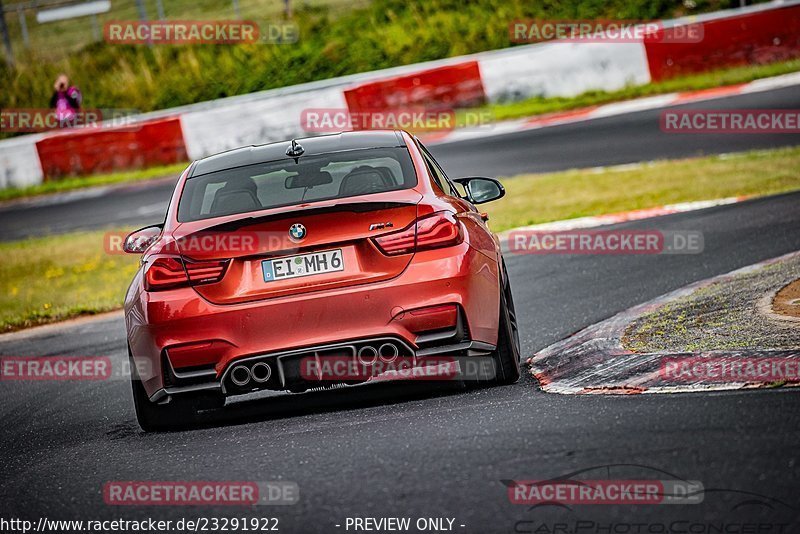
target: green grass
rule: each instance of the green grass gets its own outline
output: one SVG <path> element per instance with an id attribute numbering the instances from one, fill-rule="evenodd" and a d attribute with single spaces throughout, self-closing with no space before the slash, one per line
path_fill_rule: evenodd
<path id="1" fill-rule="evenodd" d="M 94 231 L 31 239 L 23 241 L 0 244 L 0 256 L 4 257 L 0 265 L 0 332 L 14 330 L 88 314 L 94 314 L 121 308 L 126 288 L 137 269 L 138 255 L 112 255 L 104 253 L 103 242 L 104 231 Z"/>
<path id="2" fill-rule="evenodd" d="M 26 10 L 24 12 L 29 35 L 30 48 L 36 51 L 38 56 L 50 60 L 63 58 L 69 53 L 73 53 L 94 42 L 91 17 L 87 17 L 44 24 L 37 24 L 34 10 Z M 195 20 L 219 19 L 232 20 L 236 16 L 232 0 L 163 0 L 166 19 Z M 239 13 L 242 19 L 271 19 L 280 20 L 284 13 L 284 0 L 239 0 Z M 125 20 L 138 20 L 139 16 L 135 0 L 113 0 L 110 12 L 96 16 L 102 37 L 102 28 L 107 22 Z M 307 0 L 301 4 L 296 1 L 292 4 L 315 7 L 325 6 L 334 11 L 367 5 L 368 0 L 357 0 L 353 3 L 342 0 Z M 18 13 L 10 13 L 6 15 L 13 48 L 20 54 L 24 49 L 22 30 Z M 144 4 L 148 15 L 151 19 L 156 19 L 158 14 L 156 0 L 145 0 Z"/>
<path id="3" fill-rule="evenodd" d="M 703 286 L 686 295 L 654 308 L 637 318 L 626 327 L 622 340 L 622 347 L 636 353 L 694 353 L 717 350 L 722 351 L 753 350 L 789 350 L 800 347 L 800 330 L 791 322 L 774 321 L 761 313 L 762 299 L 768 298 L 766 305 L 770 308 L 769 297 L 797 278 L 800 267 L 800 258 L 795 256 L 749 271 L 736 274 Z"/>
<path id="4" fill-rule="evenodd" d="M 486 206 L 494 232 L 522 225 L 657 206 L 670 203 L 742 195 L 765 195 L 800 189 L 800 147 L 735 155 L 660 162 L 629 170 L 611 168 L 605 172 L 575 171 L 537 175 L 525 175 L 502 180 L 508 192 L 506 198 Z M 138 256 L 108 255 L 103 250 L 103 231 L 68 234 L 0 244 L 0 331 L 8 331 L 61 320 L 80 315 L 99 313 L 121 307 L 125 290 L 137 268 Z"/>
<path id="5" fill-rule="evenodd" d="M 140 181 L 179 175 L 187 166 L 187 162 L 173 165 L 155 167 L 146 169 L 120 172 L 108 174 L 63 179 L 58 181 L 52 181 L 24 188 L 14 188 L 0 189 L 0 201 L 10 200 L 20 198 L 74 190 L 94 186 L 108 185 Z"/>
<path id="6" fill-rule="evenodd" d="M 524 175 L 502 180 L 507 192 L 504 198 L 485 207 L 491 218 L 492 229 L 497 232 L 516 227 L 558 220 L 654 207 L 672 203 L 740 196 L 775 194 L 800 189 L 800 147 L 774 150 L 749 152 L 727 156 L 715 156 L 692 159 L 660 161 L 631 168 L 610 168 L 600 172 L 589 170 L 575 170 L 550 174 Z"/>
<path id="7" fill-rule="evenodd" d="M 614 92 L 594 91 L 584 93 L 575 97 L 555 97 L 547 98 L 537 97 L 516 102 L 500 103 L 481 108 L 498 121 L 575 109 L 643 97 L 676 92 L 700 90 L 744 83 L 760 79 L 800 71 L 800 61 L 799 59 L 765 65 L 752 65 L 712 71 L 700 74 L 678 77 L 665 81 L 637 86 L 630 86 Z"/>
<path id="8" fill-rule="evenodd" d="M 523 0 L 428 0 L 420 3 L 403 0 L 376 0 L 349 3 L 318 0 L 313 2 L 293 1 L 293 22 L 299 26 L 299 41 L 294 44 L 274 45 L 258 44 L 236 45 L 153 46 L 117 45 L 98 42 L 71 48 L 74 35 L 81 34 L 87 44 L 91 39 L 87 20 L 80 19 L 54 25 L 30 26 L 40 44 L 34 52 L 19 53 L 15 69 L 0 62 L 0 108 L 35 108 L 47 105 L 57 73 L 66 72 L 83 91 L 86 108 L 119 108 L 149 111 L 345 75 L 512 46 L 507 25 L 515 19 L 633 19 L 650 20 L 704 12 L 738 6 L 737 0 L 693 0 L 691 9 L 680 3 L 663 0 L 633 0 L 534 2 Z M 177 0 L 165 3 L 168 18 L 232 18 L 231 2 Z M 277 0 L 241 0 L 244 15 L 260 25 L 280 19 L 275 9 Z M 114 1 L 114 18 L 136 19 L 132 0 Z M 19 39 L 13 16 L 8 17 L 13 37 Z M 151 18 L 156 13 L 149 1 Z"/>

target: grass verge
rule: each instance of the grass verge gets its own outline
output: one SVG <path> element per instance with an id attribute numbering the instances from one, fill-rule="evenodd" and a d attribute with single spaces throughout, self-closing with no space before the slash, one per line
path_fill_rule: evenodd
<path id="1" fill-rule="evenodd" d="M 679 353 L 721 350 L 792 350 L 800 347 L 800 330 L 794 322 L 777 320 L 762 312 L 760 303 L 764 297 L 773 294 L 797 278 L 800 267 L 800 257 L 794 256 L 750 272 L 742 273 L 700 288 L 690 294 L 662 306 L 638 318 L 627 327 L 622 341 L 624 348 L 639 353 Z M 774 306 L 767 304 L 767 309 L 774 310 Z"/>
<path id="2" fill-rule="evenodd" d="M 494 231 L 499 231 L 518 226 L 576 217 L 658 206 L 675 202 L 708 199 L 741 195 L 765 195 L 800 189 L 800 147 L 685 160 L 665 161 L 634 168 L 611 168 L 604 171 L 575 171 L 538 175 L 524 175 L 504 180 L 508 197 L 487 206 Z M 128 284 L 137 268 L 138 256 L 107 255 L 103 248 L 104 231 L 100 230 L 0 244 L 0 254 L 4 259 L 0 266 L 0 331 L 10 331 L 81 315 L 99 313 L 120 307 Z"/>
<path id="3" fill-rule="evenodd" d="M 548 174 L 523 175 L 502 181 L 507 191 L 505 198 L 486 206 L 493 230 L 497 232 L 516 227 L 558 220 L 660 206 L 680 202 L 740 196 L 756 196 L 774 194 L 800 189 L 800 147 L 758 151 L 680 160 L 666 160 L 634 166 L 611 167 L 600 170 L 577 170 Z"/>
<path id="4" fill-rule="evenodd" d="M 126 183 L 178 175 L 187 167 L 188 163 L 180 163 L 175 165 L 162 166 L 145 169 L 82 177 L 69 178 L 57 181 L 49 182 L 23 188 L 16 188 L 0 189 L 0 202 L 14 199 L 75 190 L 90 187 Z"/>
<path id="5" fill-rule="evenodd" d="M 86 108 L 123 108 L 150 111 L 351 74 L 508 47 L 512 45 L 508 24 L 517 19 L 558 20 L 592 19 L 661 20 L 739 6 L 737 0 L 706 0 L 689 2 L 610 0 L 598 1 L 572 0 L 536 2 L 525 0 L 476 0 L 472 2 L 379 0 L 344 2 L 340 0 L 296 0 L 289 2 L 299 34 L 298 42 L 274 45 L 265 43 L 222 45 L 126 45 L 103 41 L 93 42 L 88 18 L 39 25 L 31 21 L 29 34 L 36 50 L 26 51 L 16 47 L 16 66 L 11 67 L 0 59 L 0 108 L 37 108 L 48 104 L 54 78 L 61 72 L 66 72 L 82 91 Z M 164 5 L 168 20 L 229 20 L 235 16 L 232 3 L 212 0 L 172 0 Z M 272 0 L 243 0 L 238 3 L 242 17 L 252 20 L 266 33 L 266 24 L 282 22 L 283 3 Z M 109 13 L 97 17 L 100 27 L 112 20 L 139 20 L 133 0 L 115 0 Z M 9 13 L 10 37 L 19 43 L 22 27 Z M 156 14 L 152 0 L 147 8 L 150 18 Z"/>
<path id="6" fill-rule="evenodd" d="M 123 302 L 125 290 L 137 269 L 138 256 L 105 254 L 103 243 L 103 230 L 32 239 L 16 242 L 0 243 L 0 254 L 3 258 L 0 268 L 0 332 L 9 331 L 62 320 L 81 315 L 94 314 L 119 308 Z"/>

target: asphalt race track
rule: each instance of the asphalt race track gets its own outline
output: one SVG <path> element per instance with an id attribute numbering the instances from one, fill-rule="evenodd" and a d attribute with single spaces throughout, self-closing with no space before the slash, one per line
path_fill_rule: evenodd
<path id="1" fill-rule="evenodd" d="M 798 517 L 800 494 L 797 444 L 800 439 L 800 391 L 784 389 L 702 394 L 620 396 L 563 396 L 542 393 L 530 377 L 513 386 L 472 391 L 432 391 L 424 385 L 394 384 L 281 397 L 229 407 L 223 418 L 192 432 L 142 435 L 135 423 L 128 384 L 122 380 L 91 382 L 5 382 L 0 385 L 2 480 L 0 496 L 7 517 L 63 519 L 221 517 L 278 517 L 282 532 L 337 532 L 349 516 L 455 517 L 456 532 L 526 532 L 540 521 L 748 521 L 776 524 Z M 527 355 L 597 320 L 685 284 L 800 248 L 800 193 L 643 221 L 627 227 L 704 231 L 705 253 L 685 256 L 507 256 L 521 324 L 523 351 Z M 510 503 L 501 480 L 545 479 L 608 464 L 637 464 L 639 479 L 657 469 L 683 479 L 701 481 L 707 490 L 702 504 L 675 506 L 592 506 L 535 508 Z M 299 483 L 300 503 L 290 506 L 203 509 L 154 507 L 137 508 L 105 506 L 101 491 L 104 482 L 129 480 L 285 480 Z M 3 355 L 108 355 L 116 365 L 126 358 L 122 318 L 0 341 Z"/>
<path id="2" fill-rule="evenodd" d="M 661 131 L 659 125 L 660 110 L 648 110 L 617 116 L 476 140 L 433 146 L 431 150 L 451 177 L 466 176 L 509 176 L 525 172 L 540 172 L 628 163 L 668 158 L 685 157 L 800 144 L 800 134 L 706 135 L 668 134 Z M 136 184 L 35 199 L 0 207 L 0 242 L 30 236 L 106 227 L 139 226 L 162 221 L 174 182 L 167 180 L 154 184 Z M 800 109 L 800 91 L 797 86 L 781 89 L 718 99 L 677 107 L 681 108 Z"/>
<path id="3" fill-rule="evenodd" d="M 566 524 L 561 533 L 658 533 L 678 522 L 677 532 L 710 534 L 714 525 L 735 525 L 763 525 L 759 533 L 795 532 L 800 516 L 800 391 L 789 389 L 667 395 L 609 396 L 563 396 L 542 393 L 527 375 L 516 386 L 476 390 L 434 389 L 424 384 L 387 384 L 271 398 L 227 407 L 224 414 L 195 431 L 143 435 L 135 422 L 128 381 L 66 382 L 0 382 L 0 413 L 4 427 L 0 437 L 0 506 L 3 517 L 63 519 L 277 517 L 281 532 L 344 532 L 347 517 L 452 517 L 454 532 L 554 532 L 558 523 Z M 506 255 L 520 321 L 524 357 L 588 325 L 683 285 L 800 249 L 800 192 L 615 226 L 619 228 L 703 231 L 705 251 L 695 255 Z M 667 136 L 658 130 L 657 112 L 643 112 L 593 122 L 511 135 L 477 144 L 443 145 L 435 150 L 452 174 L 498 174 L 607 164 L 798 143 L 797 136 Z M 510 503 L 503 480 L 542 480 L 592 468 L 600 469 L 598 478 L 676 478 L 703 482 L 703 503 L 690 505 L 545 506 L 536 508 Z M 296 481 L 300 489 L 300 502 L 292 506 L 195 508 L 107 506 L 101 491 L 104 482 L 132 480 Z M 166 184 L 62 204 L 47 209 L 3 210 L 0 219 L 4 240 L 49 229 L 66 230 L 73 224 L 92 227 L 111 222 L 147 223 L 147 215 L 118 221 L 109 214 L 128 212 L 169 192 Z M 126 359 L 124 325 L 120 317 L 0 337 L 0 354 L 20 356 L 84 355 L 110 356 L 116 366 Z M 799 108 L 796 88 L 716 101 L 717 106 Z M 628 529 L 606 530 L 607 525 L 627 525 Z"/>

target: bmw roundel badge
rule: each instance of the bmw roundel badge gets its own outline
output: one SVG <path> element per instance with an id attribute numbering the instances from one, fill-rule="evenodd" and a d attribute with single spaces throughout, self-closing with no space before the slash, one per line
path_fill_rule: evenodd
<path id="1" fill-rule="evenodd" d="M 290 227 L 289 231 L 290 237 L 294 240 L 299 241 L 305 238 L 307 234 L 306 228 L 303 224 L 295 223 Z"/>

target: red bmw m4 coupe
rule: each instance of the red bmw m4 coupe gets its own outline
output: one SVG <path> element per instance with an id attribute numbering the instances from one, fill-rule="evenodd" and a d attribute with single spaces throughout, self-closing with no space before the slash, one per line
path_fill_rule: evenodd
<path id="1" fill-rule="evenodd" d="M 363 375 L 309 376 L 302 364 L 349 359 L 363 367 L 402 358 L 420 368 L 449 356 L 463 361 L 478 357 L 492 363 L 491 374 L 480 381 L 495 384 L 513 384 L 520 376 L 517 322 L 509 283 L 498 240 L 475 205 L 503 197 L 504 189 L 496 179 L 477 177 L 450 179 L 418 139 L 404 131 L 361 131 L 239 148 L 193 162 L 181 176 L 173 193 L 164 224 L 135 231 L 125 239 L 125 252 L 142 254 L 141 264 L 126 295 L 125 311 L 134 403 L 139 425 L 145 430 L 163 430 L 185 425 L 201 412 L 224 407 L 226 399 L 265 390 L 300 392 L 315 388 L 364 383 L 374 377 Z"/>

